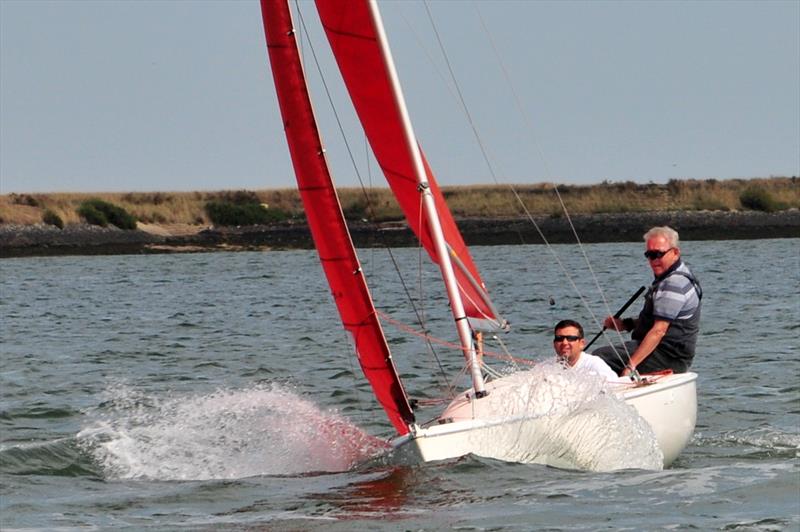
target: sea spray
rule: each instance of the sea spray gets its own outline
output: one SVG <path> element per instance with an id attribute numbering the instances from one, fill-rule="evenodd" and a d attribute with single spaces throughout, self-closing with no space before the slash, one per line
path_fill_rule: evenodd
<path id="1" fill-rule="evenodd" d="M 108 400 L 88 414 L 90 421 L 77 438 L 100 465 L 107 478 L 169 480 L 231 479 L 259 475 L 288 475 L 315 472 L 344 471 L 385 451 L 386 443 L 367 434 L 335 412 L 325 412 L 284 386 L 273 384 L 238 390 L 220 390 L 206 395 L 151 397 L 124 386 L 115 386 L 107 391 Z"/>
<path id="2" fill-rule="evenodd" d="M 492 440 L 492 446 L 486 447 L 488 457 L 517 462 L 544 463 L 561 467 L 595 471 L 608 471 L 629 468 L 659 470 L 663 467 L 663 456 L 651 427 L 633 408 L 611 392 L 606 381 L 597 375 L 565 367 L 555 362 L 544 362 L 529 370 L 509 375 L 504 380 L 503 390 L 491 394 L 480 401 L 488 401 L 487 410 L 502 413 L 501 423 L 475 437 Z"/>

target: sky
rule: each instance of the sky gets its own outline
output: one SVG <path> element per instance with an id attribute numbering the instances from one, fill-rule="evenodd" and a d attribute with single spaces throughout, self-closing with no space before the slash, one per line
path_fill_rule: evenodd
<path id="1" fill-rule="evenodd" d="M 800 175 L 800 0 L 653 1 L 429 1 L 430 19 L 422 2 L 389 0 L 380 5 L 414 128 L 441 184 L 541 183 L 588 184 L 609 181 L 663 182 L 676 178 L 719 179 Z M 266 54 L 259 4 L 256 0 L 213 1 L 0 0 L 0 193 L 219 190 L 294 187 L 294 179 Z M 319 27 L 312 3 L 302 0 L 299 7 L 310 39 L 303 38 L 307 75 L 334 178 L 338 186 L 386 186 L 378 176 Z M 312 57 L 316 55 L 334 103 L 331 107 Z M 332 110 L 336 108 L 348 145 L 343 141 Z M 470 114 L 468 119 L 456 95 L 458 86 Z M 457 81 L 454 86 L 442 49 Z"/>

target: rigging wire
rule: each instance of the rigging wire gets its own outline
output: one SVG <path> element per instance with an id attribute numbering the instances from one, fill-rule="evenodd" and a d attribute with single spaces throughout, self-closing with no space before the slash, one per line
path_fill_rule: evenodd
<path id="1" fill-rule="evenodd" d="M 424 329 L 418 331 L 410 327 L 399 320 L 393 318 L 387 313 L 377 310 L 380 317 L 393 326 L 409 334 L 423 338 L 430 342 L 461 352 L 463 351 L 463 347 L 459 344 L 445 340 L 432 336 L 428 330 Z M 513 363 L 514 364 L 535 365 L 534 361 L 530 359 L 515 357 L 507 352 L 509 351 L 502 352 L 488 351 L 484 350 L 484 355 L 493 358 Z"/>
<path id="2" fill-rule="evenodd" d="M 474 5 L 476 13 L 505 79 L 524 124 L 526 130 L 531 138 L 545 169 L 545 176 L 553 175 L 549 164 L 536 135 L 530 118 L 524 107 L 507 68 L 482 15 L 479 7 Z M 553 188 L 590 273 L 607 314 L 611 315 L 612 311 L 587 254 L 578 234 L 568 210 L 557 186 L 554 182 Z M 607 340 L 609 339 L 597 317 L 588 305 L 584 304 L 596 326 L 600 328 Z M 616 331 L 620 342 L 627 354 L 627 346 L 620 331 Z M 584 301 L 565 269 L 566 273 L 582 302 Z M 622 359 L 611 341 L 609 342 L 617 357 Z M 530 216 L 526 208 L 526 213 Z"/>
<path id="3" fill-rule="evenodd" d="M 306 28 L 301 9 L 299 0 L 295 0 L 295 8 L 303 30 L 299 32 L 294 32 L 300 37 L 297 39 L 300 56 L 301 66 L 304 72 L 307 70 L 305 55 L 305 44 L 310 49 L 316 61 L 316 57 L 312 48 L 310 36 Z M 368 409 L 364 407 L 365 403 L 360 386 L 357 385 L 353 387 L 356 403 L 361 407 L 357 410 L 361 413 L 362 421 L 366 419 L 366 413 Z M 351 346 L 358 360 L 358 354 L 356 351 L 355 344 L 351 339 L 346 330 L 342 327 L 341 332 L 345 343 Z M 345 358 L 351 376 L 356 376 L 356 371 L 354 364 L 354 357 L 348 354 Z"/>
<path id="4" fill-rule="evenodd" d="M 450 61 L 442 42 L 427 1 L 423 1 L 434 34 L 456 90 L 460 104 L 482 154 L 484 160 L 495 183 L 500 184 L 484 143 L 478 131 L 464 98 Z M 569 272 L 535 220 L 514 186 L 510 184 L 505 185 L 511 192 L 564 274 L 593 321 L 600 327 L 602 326 L 575 282 L 573 277 Z M 533 129 L 527 114 L 521 104 L 517 93 L 513 88 L 513 84 L 477 6 L 475 6 L 484 31 L 488 37 L 496 58 L 512 91 L 517 106 L 523 117 L 526 128 L 533 139 L 542 160 L 549 176 L 549 168 L 542 152 L 540 145 L 532 133 Z M 553 187 L 562 209 L 565 214 L 574 236 L 590 271 L 607 312 L 611 315 L 611 310 L 586 253 L 583 245 L 578 236 L 571 218 L 555 183 Z M 627 346 L 622 342 L 623 347 L 627 350 Z"/>
<path id="5" fill-rule="evenodd" d="M 366 188 L 345 132 L 324 75 L 314 47 L 311 41 L 305 21 L 299 6 L 299 0 L 295 0 L 297 5 L 298 15 L 303 31 L 307 38 L 309 49 L 329 103 L 350 160 L 364 196 L 369 220 L 374 225 L 374 212 L 371 198 Z M 421 327 L 424 327 L 424 319 L 413 299 L 403 276 L 396 258 L 390 247 L 384 242 L 384 246 L 387 251 L 408 301 Z M 440 359 L 434 347 L 430 341 L 426 341 L 428 350 L 435 360 L 448 389 L 452 391 Z M 383 233 L 378 229 L 377 233 L 383 237 Z"/>

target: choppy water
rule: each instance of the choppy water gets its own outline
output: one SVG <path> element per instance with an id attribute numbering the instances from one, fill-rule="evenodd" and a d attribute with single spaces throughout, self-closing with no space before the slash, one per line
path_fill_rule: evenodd
<path id="1" fill-rule="evenodd" d="M 33 258 L 0 261 L 2 360 L 0 387 L 0 527 L 4 529 L 340 529 L 660 529 L 664 528 L 790 530 L 800 527 L 800 360 L 797 355 L 800 314 L 798 239 L 683 243 L 684 254 L 705 288 L 703 331 L 694 368 L 700 374 L 698 426 L 693 440 L 675 464 L 668 470 L 627 469 L 608 473 L 571 471 L 470 457 L 412 468 L 394 467 L 381 457 L 391 429 L 360 376 L 313 252 L 222 253 L 189 255 Z M 550 328 L 559 318 L 577 317 L 590 333 L 597 330 L 552 256 L 541 246 L 477 248 L 473 251 L 496 301 L 517 331 L 505 338 L 513 352 L 543 360 L 550 359 Z M 599 244 L 585 247 L 613 308 L 650 278 L 639 244 Z M 437 396 L 437 365 L 413 337 L 387 325 L 396 359 L 412 396 L 422 399 Z M 370 281 L 380 309 L 405 322 L 412 321 L 384 251 L 362 251 L 366 271 L 378 271 Z M 439 336 L 452 341 L 439 288 L 427 287 L 420 297 L 418 277 L 413 272 L 406 281 L 413 296 L 424 300 L 430 328 Z M 555 246 L 595 314 L 605 313 L 576 246 Z M 607 436 L 620 435 L 618 425 L 633 426 L 623 408 L 613 422 L 593 427 Z M 446 370 L 458 369 L 458 356 L 437 347 Z M 400 250 L 396 257 L 414 270 L 417 250 Z M 633 448 L 620 467 L 635 463 L 642 450 Z M 422 278 L 435 279 L 428 268 Z"/>

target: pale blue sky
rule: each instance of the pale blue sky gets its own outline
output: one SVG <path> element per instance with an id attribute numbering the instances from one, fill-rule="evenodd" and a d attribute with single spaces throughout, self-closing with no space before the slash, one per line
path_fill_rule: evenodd
<path id="1" fill-rule="evenodd" d="M 671 178 L 726 178 L 800 174 L 800 1 L 495 1 L 474 3 L 451 0 L 430 2 L 429 6 L 463 92 L 500 181 L 518 183 L 554 182 L 576 184 L 626 180 L 663 182 Z M 269 70 L 258 1 L 32 1 L 0 0 L 0 192 L 258 189 L 295 186 Z M 421 2 L 393 1 L 380 4 L 415 128 L 441 183 L 447 185 L 493 182 L 460 108 L 443 80 L 447 74 Z M 312 91 L 337 185 L 358 185 L 314 69 L 309 64 Z M 384 186 L 364 162 L 364 142 L 343 95 L 338 73 L 327 74 L 363 180 Z M 479 20 L 481 14 L 533 126 L 527 128 Z M 319 40 L 319 24 L 310 2 L 300 4 L 325 69 L 331 66 L 328 44 Z"/>

